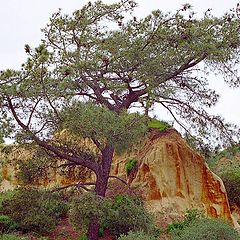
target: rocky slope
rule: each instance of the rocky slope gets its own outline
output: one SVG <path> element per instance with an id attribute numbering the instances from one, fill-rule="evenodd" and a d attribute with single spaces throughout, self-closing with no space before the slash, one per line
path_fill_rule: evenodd
<path id="1" fill-rule="evenodd" d="M 126 163 L 130 159 L 136 159 L 138 164 L 127 179 L 129 183 L 132 187 L 136 187 L 141 190 L 143 196 L 149 207 L 153 212 L 168 213 L 170 218 L 184 213 L 187 209 L 196 208 L 204 211 L 207 216 L 217 218 L 224 218 L 234 223 L 231 213 L 225 189 L 221 179 L 211 171 L 205 163 L 203 157 L 196 153 L 189 147 L 177 131 L 173 129 L 169 129 L 162 133 L 156 130 L 152 130 L 150 138 L 141 146 L 129 152 L 122 156 L 117 157 L 114 162 L 112 173 L 118 176 L 126 177 L 126 171 L 125 167 Z"/>
<path id="2" fill-rule="evenodd" d="M 176 130 L 171 129 L 161 132 L 155 129 L 150 132 L 149 138 L 136 145 L 120 156 L 115 156 L 112 167 L 111 174 L 126 180 L 131 188 L 142 195 L 151 211 L 166 218 L 166 222 L 170 222 L 178 217 L 183 216 L 184 212 L 188 209 L 196 208 L 203 211 L 208 217 L 222 218 L 226 219 L 237 225 L 231 214 L 225 188 L 220 178 L 210 171 L 203 158 L 189 147 L 184 140 Z M 73 183 L 77 181 L 76 177 L 71 179 L 60 177 L 55 172 L 47 175 L 44 179 L 44 186 L 63 185 Z M 9 172 L 12 176 L 15 168 L 5 166 L 2 170 L 2 182 L 0 190 L 14 187 L 18 184 L 15 178 L 11 176 L 13 180 L 10 179 Z M 137 163 L 127 176 L 126 169 L 126 165 L 130 160 Z M 41 184 L 41 180 L 37 185 Z M 120 190 L 118 188 L 115 193 Z"/>

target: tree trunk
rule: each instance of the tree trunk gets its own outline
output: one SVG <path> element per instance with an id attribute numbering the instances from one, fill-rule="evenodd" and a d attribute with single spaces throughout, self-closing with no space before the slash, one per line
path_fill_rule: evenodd
<path id="1" fill-rule="evenodd" d="M 114 150 L 114 149 L 111 145 L 107 145 L 103 151 L 102 154 L 102 162 L 101 167 L 97 173 L 96 172 L 97 177 L 95 191 L 95 193 L 101 197 L 105 197 L 106 192 L 107 188 L 109 175 L 113 156 Z M 99 229 L 100 227 L 99 223 L 99 219 L 95 216 L 93 216 L 89 225 L 88 230 L 88 240 L 98 240 Z"/>
<path id="2" fill-rule="evenodd" d="M 93 217 L 91 220 L 91 221 L 88 227 L 88 231 L 87 236 L 88 234 L 88 240 L 98 240 L 99 230 L 99 219 L 98 221 L 97 217 Z"/>

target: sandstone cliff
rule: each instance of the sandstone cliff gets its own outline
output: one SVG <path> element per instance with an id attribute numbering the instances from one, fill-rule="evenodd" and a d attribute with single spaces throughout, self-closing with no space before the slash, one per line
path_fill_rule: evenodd
<path id="1" fill-rule="evenodd" d="M 161 133 L 156 130 L 152 130 L 150 138 L 140 147 L 129 152 L 122 156 L 116 157 L 113 166 L 112 173 L 119 176 L 126 177 L 125 165 L 128 159 L 137 159 L 137 166 L 127 179 L 131 186 L 140 189 L 150 209 L 154 212 L 166 213 L 179 215 L 188 209 L 197 208 L 204 211 L 210 217 L 224 218 L 233 222 L 225 189 L 223 184 L 220 178 L 210 171 L 202 156 L 192 150 L 173 128 Z"/>
<path id="2" fill-rule="evenodd" d="M 144 140 L 130 149 L 124 154 L 120 156 L 115 156 L 112 167 L 111 174 L 127 180 L 129 185 L 142 195 L 151 211 L 166 218 L 166 222 L 176 219 L 184 214 L 187 209 L 196 208 L 202 210 L 210 217 L 224 218 L 235 223 L 230 211 L 228 200 L 224 186 L 220 178 L 210 171 L 203 158 L 189 147 L 177 131 L 173 129 L 169 129 L 163 132 L 156 130 L 152 130 L 148 139 Z M 55 172 L 49 173 L 45 176 L 44 181 L 38 181 L 37 184 L 47 186 L 71 184 L 78 181 L 76 173 L 73 171 L 75 177 L 69 178 L 60 177 Z M 0 190 L 14 187 L 18 184 L 16 178 L 11 176 L 14 181 L 11 181 L 9 174 L 14 175 L 14 168 L 6 166 L 2 170 L 2 182 Z M 127 177 L 126 171 L 126 163 L 131 159 L 137 162 L 136 166 Z M 119 190 L 118 188 L 115 193 Z"/>

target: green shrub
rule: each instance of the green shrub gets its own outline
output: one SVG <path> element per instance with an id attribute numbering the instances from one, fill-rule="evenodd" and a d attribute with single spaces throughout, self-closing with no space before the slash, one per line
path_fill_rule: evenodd
<path id="1" fill-rule="evenodd" d="M 104 218 L 105 210 L 105 204 L 104 200 L 96 195 L 96 194 L 88 192 L 89 193 L 84 193 L 78 197 L 73 199 L 71 203 L 70 212 L 69 214 L 71 222 L 76 229 L 82 229 L 86 230 L 90 222 L 91 217 L 95 215 L 98 219 L 102 219 Z"/>
<path id="2" fill-rule="evenodd" d="M 93 215 L 99 219 L 102 230 L 106 228 L 110 230 L 113 235 L 118 236 L 121 234 L 126 234 L 131 230 L 133 231 L 142 230 L 147 233 L 158 234 L 158 231 L 155 227 L 151 215 L 147 213 L 142 201 L 138 198 L 131 197 L 126 195 L 118 196 L 113 199 L 104 199 L 99 197 L 94 194 L 90 193 L 86 193 L 79 198 L 73 201 L 70 213 L 70 219 L 74 226 L 78 229 L 84 228 L 85 231 Z"/>
<path id="3" fill-rule="evenodd" d="M 99 230 L 99 235 L 97 236 L 102 237 L 104 236 L 104 233 L 107 227 L 107 224 L 103 223 L 102 223 Z"/>
<path id="4" fill-rule="evenodd" d="M 185 223 L 187 222 L 181 221 L 183 222 L 174 222 L 168 225 L 167 230 L 169 233 L 176 231 L 175 232 L 175 233 L 182 230 L 184 227 L 189 226 Z"/>
<path id="5" fill-rule="evenodd" d="M 66 203 L 62 201 L 58 194 L 51 194 L 45 191 L 34 189 L 19 189 L 11 198 L 3 201 L 0 210 L 0 214 L 6 215 L 18 224 L 18 229 L 24 232 L 34 232 L 40 234 L 45 234 L 51 232 L 55 227 L 57 223 L 58 219 L 66 215 L 67 211 Z"/>
<path id="6" fill-rule="evenodd" d="M 168 225 L 168 229 L 167 227 L 168 232 L 175 232 L 175 234 L 179 234 L 177 233 L 182 230 L 186 227 L 188 226 L 193 222 L 199 219 L 203 218 L 203 213 L 197 209 L 190 209 L 188 210 L 187 210 L 183 221 L 175 222 L 172 223 Z"/>
<path id="7" fill-rule="evenodd" d="M 168 129 L 169 128 L 171 128 L 171 126 L 168 122 L 164 121 L 161 121 L 154 118 L 150 118 L 148 122 L 148 128 L 159 129 L 160 131 L 164 131 Z"/>
<path id="8" fill-rule="evenodd" d="M 17 224 L 10 218 L 9 217 L 4 215 L 0 215 L 0 233 L 8 233 L 15 230 L 17 228 Z"/>
<path id="9" fill-rule="evenodd" d="M 201 240 L 205 239 L 214 240 L 239 240 L 240 238 L 239 234 L 227 223 L 222 220 L 216 219 L 199 219 L 194 221 L 186 227 L 182 229 L 182 231 L 177 233 L 177 234 L 173 231 L 171 235 L 171 240 Z"/>
<path id="10" fill-rule="evenodd" d="M 230 168 L 219 174 L 223 181 L 226 189 L 230 205 L 235 205 L 240 206 L 240 167 L 236 168 Z"/>
<path id="11" fill-rule="evenodd" d="M 136 167 L 137 163 L 137 160 L 133 159 L 129 159 L 126 164 L 125 167 L 127 176 L 129 176 L 132 170 Z"/>
<path id="12" fill-rule="evenodd" d="M 0 240 L 27 240 L 27 238 L 22 237 L 15 235 L 9 234 L 5 234 L 0 236 Z"/>
<path id="13" fill-rule="evenodd" d="M 41 201 L 40 202 L 40 207 L 42 210 L 43 208 L 46 213 L 46 214 L 58 219 L 62 218 L 66 216 L 69 209 L 69 207 L 67 203 L 62 199 L 62 195 L 60 193 L 56 193 L 46 192 L 45 193 Z"/>
<path id="14" fill-rule="evenodd" d="M 81 235 L 78 240 L 88 240 L 88 237 L 85 235 Z"/>
<path id="15" fill-rule="evenodd" d="M 156 238 L 143 232 L 144 231 L 140 231 L 134 232 L 130 231 L 127 235 L 122 235 L 117 239 L 120 240 L 156 240 Z"/>
<path id="16" fill-rule="evenodd" d="M 217 151 L 211 153 L 206 159 L 207 162 L 210 167 L 214 169 L 218 164 L 219 160 L 223 158 L 226 158 L 230 160 L 235 161 L 236 157 L 236 155 L 240 153 L 240 144 L 237 144 L 220 151 L 215 152 Z"/>
<path id="17" fill-rule="evenodd" d="M 7 200 L 12 198 L 16 192 L 15 190 L 7 190 L 9 191 L 1 192 L 0 193 L 0 209 L 2 207 L 2 203 L 3 201 L 7 201 Z"/>
<path id="18" fill-rule="evenodd" d="M 108 229 L 116 236 L 120 236 L 120 234 L 126 234 L 130 231 L 143 231 L 151 235 L 160 235 L 159 229 L 156 228 L 153 222 L 153 218 L 147 211 L 144 206 L 142 199 L 126 195 L 119 195 L 114 198 L 112 202 L 111 209 L 110 213 L 107 215 L 106 224 Z"/>

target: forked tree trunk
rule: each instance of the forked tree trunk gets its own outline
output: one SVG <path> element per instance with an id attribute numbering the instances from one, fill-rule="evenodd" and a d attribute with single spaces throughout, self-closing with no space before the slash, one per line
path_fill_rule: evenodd
<path id="1" fill-rule="evenodd" d="M 96 172 L 97 177 L 95 191 L 95 193 L 101 197 L 105 197 L 106 192 L 107 188 L 109 175 L 112 161 L 114 149 L 112 146 L 107 146 L 103 151 L 101 168 L 97 174 Z M 93 216 L 89 225 L 88 230 L 88 240 L 98 240 L 99 230 L 100 227 L 99 220 L 97 217 L 98 216 Z"/>

